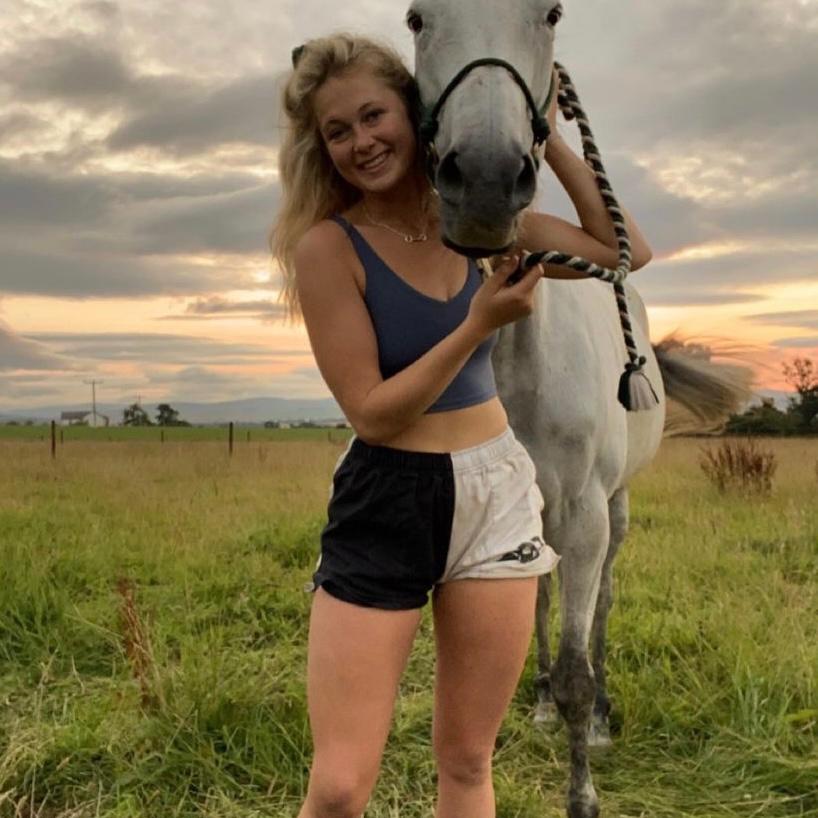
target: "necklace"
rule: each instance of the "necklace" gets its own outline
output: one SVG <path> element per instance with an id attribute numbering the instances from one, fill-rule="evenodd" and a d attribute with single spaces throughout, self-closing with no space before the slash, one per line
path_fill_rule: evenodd
<path id="1" fill-rule="evenodd" d="M 402 238 L 407 243 L 423 242 L 428 240 L 427 232 L 424 230 L 417 235 L 407 234 L 394 228 L 387 224 L 375 220 L 369 212 L 365 204 L 361 204 L 366 217 L 371 224 L 385 229 Z"/>

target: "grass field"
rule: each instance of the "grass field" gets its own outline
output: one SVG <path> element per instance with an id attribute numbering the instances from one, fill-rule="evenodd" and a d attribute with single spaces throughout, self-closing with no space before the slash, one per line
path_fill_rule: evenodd
<path id="1" fill-rule="evenodd" d="M 227 425 L 219 426 L 130 427 L 118 426 L 93 428 L 86 426 L 56 426 L 56 439 L 63 443 L 80 442 L 182 442 L 223 441 L 227 444 L 228 430 Z M 237 427 L 234 430 L 234 442 L 328 441 L 348 439 L 351 433 L 349 429 L 313 428 L 270 429 L 262 427 Z M 50 425 L 0 425 L 0 440 L 14 441 L 49 442 L 51 434 Z"/>
<path id="2" fill-rule="evenodd" d="M 52 463 L 46 441 L 0 439 L 0 818 L 129 818 L 294 816 L 305 788 L 310 753 L 303 685 L 309 597 L 303 590 L 316 557 L 332 468 L 346 433 L 320 430 L 308 441 L 278 432 L 265 441 L 238 437 L 234 458 L 228 459 L 225 439 L 148 441 L 70 440 Z M 818 440 L 765 441 L 779 459 L 774 491 L 768 499 L 717 495 L 697 466 L 701 440 L 668 440 L 655 463 L 632 487 L 632 529 L 617 567 L 617 592 L 610 630 L 610 686 L 614 704 L 615 745 L 593 757 L 595 780 L 607 818 L 668 818 L 818 816 Z M 430 818 L 434 794 L 434 769 L 430 750 L 432 639 L 427 615 L 404 680 L 381 778 L 367 813 L 368 818 Z M 534 645 L 498 744 L 495 771 L 499 818 L 555 818 L 564 814 L 565 737 L 532 728 Z"/>

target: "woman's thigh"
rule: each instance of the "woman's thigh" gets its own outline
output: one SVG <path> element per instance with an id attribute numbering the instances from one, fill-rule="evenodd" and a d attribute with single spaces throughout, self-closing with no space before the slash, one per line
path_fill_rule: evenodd
<path id="1" fill-rule="evenodd" d="M 376 777 L 381 755 L 388 735 L 398 684 L 409 654 L 420 619 L 420 610 L 393 611 L 358 606 L 336 599 L 319 587 L 314 597 L 310 620 L 307 691 L 310 720 L 314 745 L 313 775 L 365 777 Z"/>
<path id="2" fill-rule="evenodd" d="M 519 680 L 530 645 L 533 630 L 537 588 L 537 577 L 515 579 L 465 579 L 442 584 L 436 588 L 433 599 L 437 659 L 435 692 L 434 743 L 439 760 L 445 763 L 468 765 L 490 757 L 496 736 Z"/>

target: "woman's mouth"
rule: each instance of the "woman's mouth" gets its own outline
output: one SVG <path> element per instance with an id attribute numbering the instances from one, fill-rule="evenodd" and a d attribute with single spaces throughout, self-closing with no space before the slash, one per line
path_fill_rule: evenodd
<path id="1" fill-rule="evenodd" d="M 385 151 L 377 156 L 359 165 L 359 170 L 370 172 L 377 170 L 385 163 L 389 155 L 389 151 Z"/>

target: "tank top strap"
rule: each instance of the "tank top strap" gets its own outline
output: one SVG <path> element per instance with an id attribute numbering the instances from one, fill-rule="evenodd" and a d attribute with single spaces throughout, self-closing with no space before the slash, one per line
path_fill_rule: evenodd
<path id="1" fill-rule="evenodd" d="M 378 271 L 383 267 L 388 268 L 357 228 L 342 216 L 335 214 L 330 218 L 341 226 L 349 238 L 358 257 L 364 269 L 367 279 L 367 286 L 369 286 L 370 273 L 374 270 Z M 379 274 L 378 278 L 383 278 Z"/>
<path id="2" fill-rule="evenodd" d="M 334 214 L 330 218 L 338 224 L 342 228 L 349 238 L 360 255 L 362 249 L 366 250 L 370 249 L 368 244 L 360 232 L 347 220 L 342 216 L 338 214 Z"/>

